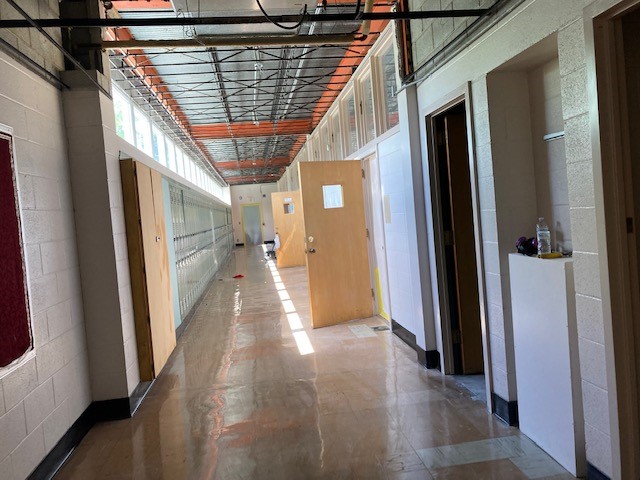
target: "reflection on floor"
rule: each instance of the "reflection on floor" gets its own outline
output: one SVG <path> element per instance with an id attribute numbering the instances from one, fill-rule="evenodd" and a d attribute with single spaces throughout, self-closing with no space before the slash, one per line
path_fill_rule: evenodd
<path id="1" fill-rule="evenodd" d="M 452 378 L 460 385 L 468 390 L 471 394 L 473 399 L 481 401 L 486 403 L 486 390 L 485 377 L 482 373 L 477 375 L 452 375 Z"/>
<path id="2" fill-rule="evenodd" d="M 310 328 L 305 268 L 276 269 L 272 261 L 267 262 L 260 247 L 237 250 L 204 299 L 167 364 L 134 419 L 97 425 L 85 438 L 56 478 L 86 479 L 129 478 L 170 479 L 480 479 L 573 478 L 516 429 L 505 426 L 488 414 L 484 405 L 453 380 L 422 368 L 415 361 L 415 353 L 388 331 L 375 332 L 363 326 L 384 325 L 378 318 L 315 330 Z M 246 276 L 240 280 L 232 279 L 237 272 Z"/>

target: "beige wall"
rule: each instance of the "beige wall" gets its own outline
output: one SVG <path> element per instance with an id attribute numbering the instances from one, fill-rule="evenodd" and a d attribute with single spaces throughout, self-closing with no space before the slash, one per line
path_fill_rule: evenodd
<path id="1" fill-rule="evenodd" d="M 544 135 L 562 132 L 564 128 L 562 108 L 559 63 L 557 58 L 528 72 L 528 79 L 530 102 L 532 144 L 534 156 L 537 204 L 537 215 L 544 217 L 551 230 L 553 250 L 572 252 L 566 159 L 564 138 L 548 141 L 543 140 Z"/>
<path id="2" fill-rule="evenodd" d="M 271 193 L 278 191 L 278 187 L 276 183 L 268 183 L 264 184 L 253 184 L 233 186 L 230 187 L 233 224 L 234 237 L 235 243 L 244 243 L 244 233 L 242 230 L 242 204 L 248 204 L 259 203 L 261 207 L 263 227 L 262 229 L 263 241 L 274 240 L 274 228 L 271 199 Z"/>

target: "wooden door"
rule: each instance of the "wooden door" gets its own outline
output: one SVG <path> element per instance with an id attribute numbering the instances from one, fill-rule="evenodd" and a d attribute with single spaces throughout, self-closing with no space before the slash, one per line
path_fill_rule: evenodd
<path id="1" fill-rule="evenodd" d="M 483 358 L 480 313 L 472 207 L 471 186 L 467 149 L 466 117 L 463 113 L 445 115 L 445 136 L 450 193 L 450 204 L 453 232 L 453 247 L 455 267 L 455 283 L 458 311 L 462 360 L 462 369 L 464 374 L 483 372 Z"/>
<path id="2" fill-rule="evenodd" d="M 282 268 L 305 265 L 306 262 L 304 244 L 304 227 L 300 191 L 292 192 L 275 192 L 271 194 L 272 200 L 272 207 L 275 232 L 279 234 L 280 246 L 276 253 L 277 267 Z"/>
<path id="3" fill-rule="evenodd" d="M 164 366 L 176 344 L 165 221 L 164 216 L 162 181 L 161 175 L 145 165 L 130 159 L 121 161 L 121 171 L 125 209 L 125 215 L 136 332 L 141 380 L 148 381 L 156 377 Z"/>
<path id="4" fill-rule="evenodd" d="M 314 328 L 323 327 L 373 315 L 362 181 L 361 161 L 344 161 L 334 162 L 299 162 L 299 172 L 304 221 L 305 239 L 312 324 Z"/>

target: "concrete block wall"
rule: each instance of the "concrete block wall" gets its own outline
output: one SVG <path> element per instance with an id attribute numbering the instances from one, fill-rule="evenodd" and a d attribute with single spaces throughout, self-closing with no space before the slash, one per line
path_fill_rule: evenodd
<path id="1" fill-rule="evenodd" d="M 79 253 L 83 276 L 84 303 L 91 372 L 93 400 L 106 400 L 128 397 L 140 383 L 129 271 L 124 212 L 119 165 L 120 147 L 115 131 L 115 121 L 112 101 L 102 93 L 79 72 L 65 72 L 64 78 L 73 88 L 63 93 L 74 199 L 76 206 L 77 235 L 80 243 Z"/>
<path id="2" fill-rule="evenodd" d="M 582 381 L 587 459 L 606 474 L 612 473 L 611 442 L 611 431 L 608 402 L 608 381 L 605 368 L 606 362 L 599 265 L 599 252 L 596 229 L 605 227 L 597 225 L 595 211 L 593 163 L 591 148 L 591 134 L 589 122 L 590 104 L 587 98 L 587 78 L 585 54 L 584 20 L 579 18 L 559 30 L 558 37 L 561 85 L 565 134 L 570 213 L 574 252 L 574 269 L 579 342 L 579 352 Z"/>
<path id="3" fill-rule="evenodd" d="M 535 162 L 535 175 L 538 210 L 538 216 L 544 217 L 550 228 L 553 250 L 572 252 L 568 191 L 567 169 L 564 138 L 547 141 L 543 139 L 545 135 L 564 131 L 559 70 L 559 63 L 557 57 L 528 73 L 532 127 L 532 140 Z"/>
<path id="4" fill-rule="evenodd" d="M 27 29 L 6 29 L 0 30 L 0 37 L 11 45 L 16 48 L 38 64 L 52 73 L 56 73 L 64 70 L 64 58 L 61 52 L 54 47 L 37 29 L 29 28 Z M 32 18 L 59 18 L 59 0 L 16 0 L 17 4 Z M 0 2 L 0 20 L 19 19 L 21 20 L 25 18 L 14 8 L 6 2 Z M 47 31 L 58 43 L 62 43 L 61 33 L 59 29 L 48 29 Z"/>
<path id="5" fill-rule="evenodd" d="M 594 114 L 589 107 L 597 103 L 587 95 L 586 40 L 584 34 L 585 11 L 592 9 L 601 12 L 620 2 L 616 0 L 597 1 L 585 0 L 569 0 L 555 3 L 552 10 L 546 0 L 532 0 L 519 7 L 508 19 L 486 34 L 473 45 L 418 86 L 418 96 L 421 114 L 432 104 L 452 90 L 471 82 L 481 216 L 481 226 L 485 260 L 485 276 L 488 316 L 487 320 L 492 358 L 494 392 L 511 392 L 509 372 L 501 373 L 499 365 L 508 355 L 510 307 L 505 303 L 506 297 L 504 267 L 500 260 L 503 240 L 499 233 L 501 203 L 497 178 L 501 167 L 494 157 L 494 142 L 500 140 L 501 134 L 492 130 L 493 114 L 487 94 L 487 74 L 549 36 L 557 34 L 563 124 L 565 132 L 565 147 L 571 232 L 574 254 L 574 267 L 579 345 L 580 368 L 586 437 L 587 461 L 607 475 L 613 475 L 615 461 L 611 438 L 612 422 L 616 421 L 609 408 L 611 395 L 608 390 L 616 380 L 607 376 L 607 358 L 600 275 L 600 250 L 596 233 L 605 227 L 596 222 L 594 189 L 595 181 L 589 116 Z M 513 238 L 509 238 L 509 245 L 512 249 Z M 419 119 L 424 130 L 423 117 Z"/>
<path id="6" fill-rule="evenodd" d="M 506 400 L 515 400 L 515 371 L 513 357 L 507 362 L 506 345 L 513 342 L 513 334 L 508 315 L 505 320 L 505 307 L 501 288 L 503 283 L 498 227 L 494 173 L 494 167 L 490 129 L 488 93 L 486 75 L 474 80 L 471 87 L 473 121 L 475 128 L 477 177 L 480 209 L 480 214 L 487 313 L 487 332 L 489 337 L 490 365 L 493 381 L 493 392 Z"/>
<path id="7" fill-rule="evenodd" d="M 493 190 L 485 185 L 481 193 L 480 202 L 484 206 L 496 205 L 496 215 L 499 277 L 491 276 L 491 288 L 486 288 L 491 295 L 489 302 L 494 303 L 499 292 L 503 312 L 498 318 L 504 323 L 499 331 L 504 335 L 504 342 L 498 341 L 498 337 L 492 337 L 489 342 L 494 366 L 494 379 L 505 379 L 497 382 L 493 390 L 505 400 L 517 400 L 516 378 L 511 309 L 511 297 L 508 255 L 515 250 L 515 242 L 518 236 L 534 236 L 537 213 L 537 203 L 527 74 L 523 72 L 493 73 L 487 79 L 487 91 L 489 127 L 493 165 Z M 495 250 L 488 250 L 484 255 L 490 262 L 495 259 L 489 258 Z M 497 292 L 498 279 L 500 288 Z"/>
<path id="8" fill-rule="evenodd" d="M 64 120 L 60 92 L 19 65 L 4 53 L 0 53 L 0 122 L 14 128 L 15 160 L 18 172 L 20 205 L 24 224 L 24 249 L 28 272 L 28 289 L 32 302 L 32 323 L 35 356 L 9 373 L 0 368 L 0 479 L 23 479 L 32 471 L 91 402 L 80 279 Z"/>
<path id="9" fill-rule="evenodd" d="M 423 19 L 410 21 L 410 25 L 412 40 L 412 49 L 414 68 L 418 67 L 426 62 L 432 56 L 477 19 L 477 17 L 468 17 L 450 18 Z M 409 0 L 409 11 L 452 10 L 484 8 L 492 4 L 494 0 Z"/>
<path id="10" fill-rule="evenodd" d="M 118 295 L 122 333 L 122 341 L 124 348 L 125 371 L 128 395 L 131 395 L 140 382 L 137 346 L 135 332 L 135 325 L 126 233 L 122 187 L 120 172 L 121 141 L 117 135 L 115 128 L 115 117 L 112 100 L 100 94 L 100 102 L 103 119 L 102 127 L 104 136 L 105 156 L 107 168 L 107 179 L 109 198 L 109 204 L 113 233 L 113 246 L 115 254 Z"/>

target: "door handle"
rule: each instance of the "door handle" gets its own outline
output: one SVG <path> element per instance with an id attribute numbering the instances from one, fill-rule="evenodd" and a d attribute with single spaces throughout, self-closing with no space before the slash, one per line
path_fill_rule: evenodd
<path id="1" fill-rule="evenodd" d="M 310 248 L 309 250 L 308 248 L 308 253 L 316 253 L 316 249 L 314 248 Z"/>

